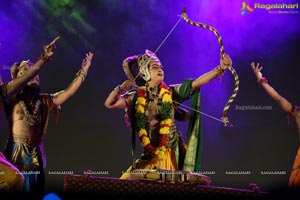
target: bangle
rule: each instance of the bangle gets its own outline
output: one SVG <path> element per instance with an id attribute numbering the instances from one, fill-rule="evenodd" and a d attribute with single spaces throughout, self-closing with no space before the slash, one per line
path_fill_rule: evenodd
<path id="1" fill-rule="evenodd" d="M 219 76 L 223 75 L 226 70 L 224 69 L 222 69 L 222 67 L 220 65 L 218 66 L 213 70 L 217 71 L 218 75 Z"/>
<path id="2" fill-rule="evenodd" d="M 122 90 L 121 85 L 119 85 L 113 90 L 117 91 L 118 95 L 121 94 L 125 93 L 124 92 L 124 90 Z"/>
<path id="3" fill-rule="evenodd" d="M 262 83 L 268 84 L 268 80 L 264 77 L 263 77 L 258 80 L 257 81 L 257 82 Z"/>
<path id="4" fill-rule="evenodd" d="M 76 74 L 76 77 L 80 76 L 80 78 L 81 76 L 83 83 L 87 75 L 86 71 L 85 73 L 81 68 Z"/>
<path id="5" fill-rule="evenodd" d="M 52 59 L 45 54 L 42 54 L 39 58 L 39 59 L 45 61 L 43 62 L 47 63 Z"/>
<path id="6" fill-rule="evenodd" d="M 114 89 L 113 91 L 116 91 L 119 96 L 122 92 L 120 86 L 121 88 L 121 85 L 117 85 Z"/>

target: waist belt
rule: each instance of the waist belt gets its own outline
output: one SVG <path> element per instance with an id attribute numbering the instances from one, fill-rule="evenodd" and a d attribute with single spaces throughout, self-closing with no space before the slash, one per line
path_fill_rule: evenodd
<path id="1" fill-rule="evenodd" d="M 43 139 L 41 138 L 34 138 L 24 137 L 12 135 L 10 136 L 10 140 L 14 142 L 27 144 L 29 146 L 39 146 L 43 141 Z"/>

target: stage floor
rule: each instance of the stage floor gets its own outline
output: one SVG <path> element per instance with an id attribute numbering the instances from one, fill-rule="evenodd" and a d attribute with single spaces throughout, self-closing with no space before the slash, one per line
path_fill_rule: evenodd
<path id="1" fill-rule="evenodd" d="M 66 175 L 64 183 L 64 191 L 70 194 L 75 193 L 102 196 L 136 197 L 143 197 L 147 196 L 151 197 L 161 197 L 169 199 L 179 198 L 180 199 L 185 199 L 191 197 L 198 199 L 216 199 L 220 198 L 237 199 L 266 199 L 269 193 L 258 190 L 260 189 L 254 185 L 249 190 L 243 189 L 201 185 L 193 183 L 185 183 L 161 181 L 137 180 L 127 180 L 116 178 L 92 176 L 80 175 Z"/>

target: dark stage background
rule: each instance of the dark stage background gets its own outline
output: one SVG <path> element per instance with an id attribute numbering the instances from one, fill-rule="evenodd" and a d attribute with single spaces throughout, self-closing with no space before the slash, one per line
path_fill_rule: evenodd
<path id="1" fill-rule="evenodd" d="M 82 174 L 88 169 L 98 172 L 100 176 L 119 177 L 131 162 L 130 132 L 124 121 L 124 110 L 110 110 L 104 107 L 104 101 L 112 89 L 126 79 L 122 69 L 122 60 L 128 56 L 142 53 L 147 49 L 154 51 L 179 19 L 183 7 L 187 7 L 187 13 L 190 19 L 213 26 L 219 31 L 222 37 L 226 53 L 230 55 L 240 80 L 240 87 L 237 96 L 228 112 L 229 120 L 234 124 L 234 128 L 226 128 L 222 123 L 203 115 L 203 149 L 202 170 L 208 172 L 214 186 L 248 188 L 249 183 L 257 183 L 262 190 L 269 191 L 282 185 L 286 186 L 299 143 L 296 125 L 292 119 L 288 126 L 287 114 L 281 111 L 279 107 L 263 90 L 257 83 L 249 62 L 259 62 L 264 67 L 262 71 L 274 88 L 292 103 L 299 104 L 300 100 L 299 78 L 300 56 L 300 18 L 299 9 L 281 9 L 287 13 L 279 13 L 277 8 L 269 10 L 254 8 L 254 3 L 287 3 L 296 4 L 297 0 L 262 0 L 245 2 L 255 10 L 241 15 L 242 1 L 209 0 L 180 1 L 168 0 L 164 1 L 154 0 L 143 1 L 99 0 L 84 1 L 80 0 L 9 0 L 0 2 L 0 54 L 1 76 L 4 81 L 10 81 L 10 67 L 14 62 L 29 59 L 35 61 L 42 52 L 42 47 L 58 35 L 62 36 L 57 45 L 57 51 L 52 61 L 43 68 L 40 74 L 42 92 L 54 93 L 68 86 L 80 66 L 82 59 L 89 50 L 95 54 L 87 79 L 77 93 L 62 105 L 62 112 L 57 125 L 52 114 L 45 142 L 47 156 L 46 179 L 47 190 L 52 191 L 62 190 L 64 175 L 50 172 L 73 172 L 73 174 Z M 195 78 L 217 66 L 219 62 L 219 47 L 217 39 L 212 32 L 192 26 L 182 20 L 157 53 L 164 67 L 167 83 L 179 83 L 187 78 Z M 201 111 L 220 119 L 224 107 L 234 88 L 234 77 L 227 71 L 221 81 L 217 78 L 201 89 Z M 7 135 L 7 122 L 2 111 L 0 121 L 1 134 L 0 145 L 3 150 Z M 185 138 L 186 124 L 177 123 Z M 263 172 L 274 172 L 278 174 L 268 175 Z M 240 174 L 228 174 L 236 171 Z"/>

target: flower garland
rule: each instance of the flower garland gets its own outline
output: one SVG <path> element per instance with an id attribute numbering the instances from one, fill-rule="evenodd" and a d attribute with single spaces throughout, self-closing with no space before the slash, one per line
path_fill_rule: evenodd
<path id="1" fill-rule="evenodd" d="M 136 111 L 135 118 L 136 116 L 136 128 L 138 136 L 144 149 L 150 153 L 150 154 L 158 156 L 159 159 L 165 159 L 166 146 L 172 120 L 172 115 L 171 117 L 172 109 L 172 100 L 170 92 L 166 84 L 161 82 L 160 87 L 159 97 L 162 99 L 162 103 L 160 112 L 161 116 L 160 127 L 159 131 L 160 135 L 159 147 L 153 147 L 150 141 L 147 131 L 145 127 L 146 121 L 145 111 L 146 101 L 147 101 L 145 97 L 146 93 L 146 86 L 140 86 L 137 94 L 137 99 L 135 107 Z"/>

